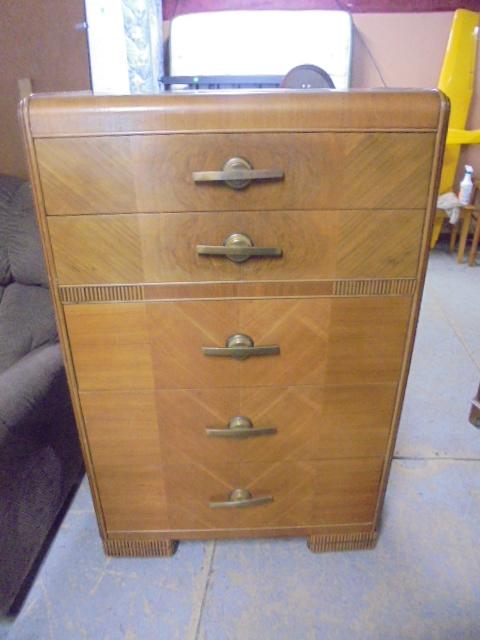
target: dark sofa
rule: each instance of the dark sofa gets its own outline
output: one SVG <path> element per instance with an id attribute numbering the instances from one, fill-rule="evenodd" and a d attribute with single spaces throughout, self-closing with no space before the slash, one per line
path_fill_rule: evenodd
<path id="1" fill-rule="evenodd" d="M 56 329 L 54 316 L 33 208 L 30 185 L 16 177 L 0 176 L 0 614 L 5 614 L 10 609 L 34 563 L 66 499 L 81 476 L 82 462 Z"/>

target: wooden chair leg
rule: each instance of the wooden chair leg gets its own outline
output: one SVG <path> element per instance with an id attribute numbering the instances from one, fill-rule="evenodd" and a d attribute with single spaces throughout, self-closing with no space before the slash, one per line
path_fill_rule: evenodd
<path id="1" fill-rule="evenodd" d="M 480 237 L 480 212 L 477 217 L 472 243 L 469 255 L 468 262 L 469 266 L 474 266 L 476 262 L 476 254 L 477 254 Z"/>
<path id="2" fill-rule="evenodd" d="M 464 257 L 465 251 L 468 234 L 470 226 L 472 213 L 471 210 L 463 209 L 463 218 L 460 237 L 458 252 L 457 257 L 457 262 L 462 264 Z"/>
<path id="3" fill-rule="evenodd" d="M 450 240 L 449 251 L 451 255 L 454 252 L 458 234 L 458 222 L 451 226 Z"/>

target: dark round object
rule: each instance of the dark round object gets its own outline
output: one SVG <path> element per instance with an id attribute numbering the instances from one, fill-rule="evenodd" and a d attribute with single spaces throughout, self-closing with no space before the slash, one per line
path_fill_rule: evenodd
<path id="1" fill-rule="evenodd" d="M 288 71 L 281 84 L 282 88 L 308 89 L 325 88 L 335 89 L 335 86 L 331 77 L 325 70 L 317 66 L 309 64 L 304 64 L 295 67 Z"/>

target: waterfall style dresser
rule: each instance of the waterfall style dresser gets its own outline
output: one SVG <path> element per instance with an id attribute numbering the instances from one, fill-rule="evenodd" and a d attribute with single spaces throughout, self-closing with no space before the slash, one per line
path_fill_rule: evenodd
<path id="1" fill-rule="evenodd" d="M 37 95 L 22 101 L 21 112 L 38 214 L 72 397 L 104 549 L 110 555 L 170 555 L 182 539 L 305 536 L 311 551 L 369 548 L 375 544 L 409 365 L 423 284 L 449 105 L 437 91 L 274 91 L 250 93 L 189 93 L 105 98 L 86 95 Z"/>

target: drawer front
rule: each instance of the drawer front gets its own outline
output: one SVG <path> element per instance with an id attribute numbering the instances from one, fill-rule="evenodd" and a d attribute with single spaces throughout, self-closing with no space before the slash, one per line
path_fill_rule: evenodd
<path id="1" fill-rule="evenodd" d="M 397 382 L 402 362 L 411 304 L 410 297 L 378 297 L 372 298 L 323 298 L 288 300 L 247 300 L 75 305 L 64 308 L 79 390 L 105 390 L 221 388 L 253 386 L 330 385 L 392 383 Z M 251 337 L 255 346 L 279 346 L 280 354 L 253 356 L 243 360 L 205 355 L 203 348 L 222 348 L 231 334 L 244 334 Z"/>
<path id="2" fill-rule="evenodd" d="M 186 464 L 202 462 L 214 466 L 218 461 L 241 462 L 306 461 L 323 459 L 383 456 L 389 434 L 396 392 L 396 384 L 320 388 L 310 387 L 182 390 L 131 392 L 84 392 L 80 395 L 89 441 L 102 442 L 113 451 L 121 442 L 127 450 L 132 449 L 131 464 L 143 443 L 148 443 L 147 459 L 158 438 L 162 451 L 167 452 L 167 459 L 183 460 Z M 235 420 L 240 415 L 244 420 Z"/>
<path id="3" fill-rule="evenodd" d="M 289 527 L 365 523 L 372 522 L 376 502 L 383 460 L 379 458 L 344 459 L 311 461 L 229 462 L 220 455 L 211 464 L 198 458 L 188 460 L 181 450 L 173 457 L 171 446 L 166 445 L 162 425 L 155 425 L 155 398 L 142 394 L 86 394 L 82 394 L 82 407 L 86 420 L 88 439 L 103 511 L 109 531 L 133 530 L 138 531 L 181 529 L 187 530 L 232 529 L 254 527 Z M 224 502 L 235 488 L 247 489 L 253 497 L 272 496 L 273 503 L 247 508 L 211 509 L 210 502 Z"/>
<path id="4" fill-rule="evenodd" d="M 383 463 L 383 459 L 368 458 L 312 462 L 217 464 L 212 468 L 197 464 L 170 466 L 165 467 L 170 522 L 173 529 L 239 529 L 253 527 L 291 527 L 369 523 L 373 521 Z M 253 498 L 272 497 L 271 503 L 245 508 L 211 508 L 211 503 L 225 503 L 234 489 L 247 489 Z"/>
<path id="5" fill-rule="evenodd" d="M 36 139 L 35 146 L 47 215 L 104 213 L 200 211 L 306 209 L 425 208 L 427 201 L 435 137 L 436 133 L 355 133 L 334 132 L 330 133 L 279 133 L 144 135 Z M 231 189 L 223 182 L 194 182 L 194 172 L 219 172 L 230 158 L 240 157 L 246 158 L 256 170 L 276 170 L 284 173 L 282 180 L 258 180 L 241 190 Z"/>
<path id="6" fill-rule="evenodd" d="M 278 280 L 348 278 L 383 278 L 410 277 L 416 274 L 421 234 L 424 221 L 424 211 L 364 211 L 233 212 L 190 214 L 145 214 L 50 217 L 48 222 L 59 283 L 63 285 L 258 280 Z M 235 234 L 245 234 L 254 246 L 281 250 L 280 257 L 254 256 L 241 263 L 224 256 L 199 254 L 199 246 L 222 247 L 227 239 Z"/>

